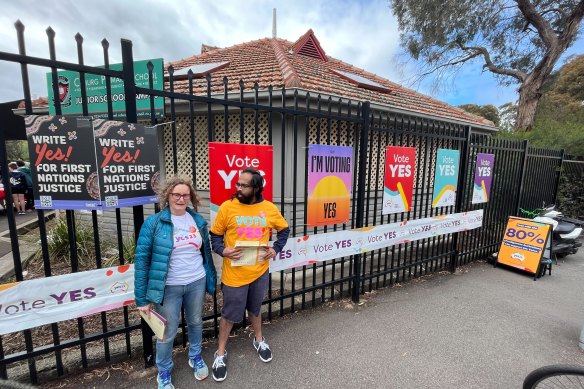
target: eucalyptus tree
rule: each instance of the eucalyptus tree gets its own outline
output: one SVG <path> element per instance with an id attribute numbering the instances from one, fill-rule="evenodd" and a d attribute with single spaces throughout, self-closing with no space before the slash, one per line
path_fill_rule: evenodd
<path id="1" fill-rule="evenodd" d="M 531 131 L 544 83 L 551 73 L 559 58 L 574 41 L 581 29 L 581 21 L 584 16 L 584 0 L 513 0 L 391 0 L 392 9 L 399 22 L 401 46 L 421 65 L 420 76 L 435 74 L 438 83 L 453 75 L 465 64 L 471 61 L 481 61 L 484 70 L 492 72 L 503 85 L 518 85 L 519 99 L 517 105 L 516 130 Z"/>

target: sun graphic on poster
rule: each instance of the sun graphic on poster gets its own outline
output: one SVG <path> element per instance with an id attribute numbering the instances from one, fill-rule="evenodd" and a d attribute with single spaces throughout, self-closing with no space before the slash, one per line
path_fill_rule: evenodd
<path id="1" fill-rule="evenodd" d="M 350 204 L 350 194 L 344 182 L 338 176 L 325 176 L 315 186 L 313 191 L 308 198 L 308 218 L 307 222 L 309 226 L 314 226 L 331 224 L 335 223 L 344 222 L 348 219 Z"/>
<path id="2" fill-rule="evenodd" d="M 348 195 L 347 189 L 344 183 L 341 179 L 336 176 L 326 176 L 318 182 L 314 189 L 312 196 L 315 198 L 319 198 L 340 197 Z"/>

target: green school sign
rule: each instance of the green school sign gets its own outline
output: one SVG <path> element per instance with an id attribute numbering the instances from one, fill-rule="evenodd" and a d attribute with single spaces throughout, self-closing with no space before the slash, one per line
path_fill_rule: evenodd
<path id="1" fill-rule="evenodd" d="M 58 84 L 59 98 L 63 115 L 79 115 L 83 114 L 82 108 L 81 81 L 79 73 L 72 71 L 58 71 Z M 107 106 L 108 96 L 106 92 L 106 76 L 85 73 L 88 113 L 95 118 L 107 118 L 108 112 Z M 163 74 L 163 59 L 154 59 L 134 62 L 134 77 L 136 86 L 149 88 L 149 76 L 147 64 L 150 60 L 153 65 L 152 77 L 154 90 L 163 90 L 164 79 Z M 125 118 L 125 102 L 124 83 L 122 79 L 111 77 L 111 98 L 114 118 L 119 119 Z M 137 117 L 150 117 L 150 94 L 136 94 Z M 49 114 L 56 115 L 55 110 L 52 77 L 52 73 L 47 73 L 48 98 L 49 102 Z M 154 97 L 155 116 L 159 118 L 164 117 L 164 97 Z M 109 69 L 116 70 L 122 70 L 122 64 L 112 64 Z"/>

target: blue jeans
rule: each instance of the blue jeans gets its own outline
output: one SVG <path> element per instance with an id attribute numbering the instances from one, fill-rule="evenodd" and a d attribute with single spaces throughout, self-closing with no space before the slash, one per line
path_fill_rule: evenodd
<path id="1" fill-rule="evenodd" d="M 187 285 L 166 285 L 162 305 L 154 303 L 154 307 L 157 312 L 167 319 L 167 324 L 164 335 L 164 339 L 162 341 L 158 339 L 156 345 L 156 364 L 159 371 L 171 370 L 173 366 L 172 355 L 173 344 L 178 328 L 180 320 L 181 306 L 184 306 L 185 312 L 185 317 L 188 327 L 189 349 L 189 358 L 193 358 L 197 355 L 201 354 L 202 332 L 203 325 L 202 314 L 206 288 L 206 280 L 204 276 L 202 279 L 193 282 Z"/>

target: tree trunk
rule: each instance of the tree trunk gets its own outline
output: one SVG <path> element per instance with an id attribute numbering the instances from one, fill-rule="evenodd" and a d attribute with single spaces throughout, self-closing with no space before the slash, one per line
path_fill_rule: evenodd
<path id="1" fill-rule="evenodd" d="M 515 129 L 518 132 L 524 132 L 531 131 L 534 125 L 535 117 L 539 101 L 541 97 L 540 89 L 542 83 L 537 81 L 537 79 L 528 78 L 519 89 L 519 99 L 517 109 L 517 115 Z"/>

